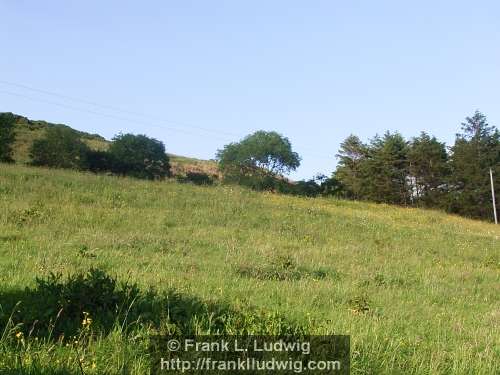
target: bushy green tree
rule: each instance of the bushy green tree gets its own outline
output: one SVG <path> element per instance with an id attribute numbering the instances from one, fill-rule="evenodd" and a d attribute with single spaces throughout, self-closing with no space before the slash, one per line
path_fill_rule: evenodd
<path id="1" fill-rule="evenodd" d="M 0 162 L 13 162 L 12 153 L 12 146 L 15 140 L 15 133 L 14 129 L 15 123 L 15 116 L 11 113 L 0 113 Z"/>
<path id="2" fill-rule="evenodd" d="M 376 135 L 367 146 L 358 137 L 351 135 L 342 143 L 338 155 L 339 161 L 334 177 L 341 187 L 346 198 L 370 200 L 377 202 L 404 204 L 408 203 L 411 195 L 408 184 L 408 162 L 407 157 L 408 147 L 407 143 L 399 133 L 392 134 L 388 132 L 381 137 Z"/>
<path id="3" fill-rule="evenodd" d="M 409 204 L 410 192 L 408 184 L 408 162 L 407 158 L 408 146 L 401 134 L 387 132 L 381 137 L 377 136 L 371 141 L 367 161 L 362 165 L 364 178 L 364 197 L 375 202 L 380 202 L 400 204 Z"/>
<path id="4" fill-rule="evenodd" d="M 457 135 L 451 156 L 451 175 L 449 181 L 450 194 L 448 204 L 449 211 L 470 217 L 483 218 L 491 218 L 492 214 L 490 184 L 489 179 L 489 168 L 494 169 L 495 182 L 496 186 L 500 186 L 500 132 L 494 127 L 489 125 L 485 115 L 477 110 L 472 117 L 467 117 L 462 126 L 462 133 Z"/>
<path id="5" fill-rule="evenodd" d="M 223 173 L 225 180 L 237 182 L 257 188 L 262 188 L 266 189 L 275 186 L 276 180 L 294 170 L 300 165 L 300 158 L 298 154 L 292 150 L 291 142 L 285 137 L 275 132 L 257 131 L 239 142 L 227 144 L 223 149 L 218 151 L 216 156 L 219 163 L 219 167 Z"/>
<path id="6" fill-rule="evenodd" d="M 111 160 L 113 172 L 138 178 L 153 179 L 163 178 L 170 175 L 170 168 L 169 159 L 165 152 L 164 144 L 160 141 L 143 135 L 125 134 L 121 134 L 114 137 L 108 152 Z"/>
<path id="7" fill-rule="evenodd" d="M 448 157 L 445 144 L 440 142 L 434 137 L 429 136 L 426 132 L 422 132 L 420 136 L 413 138 L 409 145 L 408 154 L 408 162 L 412 197 L 415 202 L 420 202 L 427 206 L 432 206 L 436 207 L 440 205 L 447 188 L 446 183 L 446 179 L 448 175 Z"/>
<path id="8" fill-rule="evenodd" d="M 31 148 L 30 153 L 33 165 L 60 168 L 83 169 L 87 169 L 87 154 L 89 151 L 89 147 L 81 141 L 79 134 L 71 128 L 64 126 L 54 126 L 47 129 L 45 137 L 34 141 Z"/>
<path id="9" fill-rule="evenodd" d="M 340 182 L 344 188 L 346 198 L 359 199 L 363 198 L 363 189 L 365 186 L 364 164 L 366 163 L 368 155 L 368 148 L 356 135 L 351 135 L 341 143 L 339 153 L 336 155 L 339 160 L 335 175 L 336 180 Z"/>

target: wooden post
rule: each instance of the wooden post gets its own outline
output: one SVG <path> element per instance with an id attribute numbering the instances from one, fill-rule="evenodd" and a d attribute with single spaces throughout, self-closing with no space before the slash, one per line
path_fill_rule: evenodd
<path id="1" fill-rule="evenodd" d="M 491 167 L 490 169 L 490 179 L 491 183 L 492 201 L 493 206 L 494 218 L 495 224 L 498 224 L 497 213 L 496 209 L 495 196 L 493 178 L 493 173 Z"/>

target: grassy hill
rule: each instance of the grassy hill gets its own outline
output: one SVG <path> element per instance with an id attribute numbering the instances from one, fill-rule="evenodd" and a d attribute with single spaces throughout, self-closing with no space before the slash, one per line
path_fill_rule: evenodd
<path id="1" fill-rule="evenodd" d="M 55 126 L 69 126 L 62 124 L 56 124 L 44 121 L 32 120 L 22 116 L 16 115 L 16 121 L 15 128 L 16 136 L 16 140 L 13 147 L 14 153 L 13 157 L 16 162 L 26 164 L 30 162 L 29 151 L 34 140 L 42 138 L 45 133 L 47 128 Z M 188 172 L 202 172 L 212 176 L 219 176 L 219 172 L 215 161 L 209 161 L 169 154 L 172 170 L 174 176 L 184 175 Z M 97 134 L 92 134 L 75 130 L 89 147 L 95 150 L 106 150 L 109 146 L 110 142 L 103 137 Z"/>
<path id="2" fill-rule="evenodd" d="M 15 129 L 16 139 L 13 147 L 14 153 L 13 157 L 16 162 L 21 163 L 26 163 L 30 162 L 29 151 L 32 144 L 36 139 L 42 138 L 49 127 L 59 126 L 68 127 L 67 125 L 50 123 L 45 121 L 31 120 L 23 116 L 15 115 L 16 120 L 15 125 Z M 85 132 L 77 131 L 83 141 L 88 144 L 92 148 L 98 150 L 105 150 L 108 146 L 108 142 L 102 137 L 96 134 L 90 134 Z"/>
<path id="3" fill-rule="evenodd" d="M 153 325 L 133 326 L 131 333 L 118 325 L 104 336 L 89 336 L 70 346 L 61 339 L 41 337 L 27 339 L 29 327 L 15 326 L 17 314 L 29 308 L 25 302 L 14 308 L 16 301 L 27 298 L 25 287 L 34 288 L 36 277 L 46 277 L 52 272 L 66 275 L 96 267 L 115 275 L 118 280 L 136 282 L 142 291 L 152 287 L 159 293 L 175 290 L 176 297 L 161 309 L 180 312 L 178 318 L 162 315 L 160 327 L 172 328 L 189 319 L 190 332 L 206 333 L 221 329 L 228 332 L 280 333 L 297 326 L 313 334 L 351 334 L 352 374 L 402 373 L 498 374 L 500 339 L 500 228 L 495 225 L 447 215 L 439 212 L 329 199 L 308 199 L 254 192 L 229 186 L 200 187 L 172 182 L 153 182 L 72 172 L 0 164 L 0 324 L 5 324 L 12 311 L 15 317 L 0 339 L 0 368 L 9 369 L 10 373 L 39 373 L 36 369 L 44 368 L 47 373 L 79 373 L 74 346 L 84 358 L 84 373 L 145 373 L 148 363 L 145 345 L 148 335 L 158 331 Z M 228 311 L 221 319 L 220 306 Z M 14 336 L 23 330 L 25 339 Z"/>

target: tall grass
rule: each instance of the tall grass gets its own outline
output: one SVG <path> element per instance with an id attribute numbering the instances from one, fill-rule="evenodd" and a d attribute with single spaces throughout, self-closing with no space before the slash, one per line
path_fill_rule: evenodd
<path id="1" fill-rule="evenodd" d="M 498 374 L 500 359 L 500 306 L 499 301 L 500 229 L 495 225 L 448 215 L 440 212 L 319 198 L 309 199 L 254 192 L 230 186 L 199 187 L 171 182 L 152 182 L 71 172 L 0 165 L 0 321 L 8 322 L 17 298 L 22 301 L 25 288 L 35 288 L 35 278 L 47 278 L 50 273 L 60 273 L 65 277 L 94 267 L 102 269 L 122 280 L 135 283 L 142 292 L 153 288 L 159 296 L 172 292 L 200 302 L 202 306 L 225 306 L 226 330 L 242 326 L 250 332 L 279 332 L 280 327 L 300 327 L 312 334 L 351 334 L 352 373 L 357 374 L 383 373 L 426 374 Z M 78 340 L 78 354 L 84 354 L 84 373 L 147 373 L 147 337 L 153 331 L 172 323 L 167 316 L 152 324 L 135 325 L 132 332 L 119 321 L 106 332 Z M 7 373 L 80 373 L 75 348 L 66 341 L 45 337 L 16 336 L 23 328 L 12 321 L 0 328 L 4 333 L 0 342 L 0 369 Z M 214 310 L 207 309 L 189 316 L 202 333 L 210 330 Z"/>

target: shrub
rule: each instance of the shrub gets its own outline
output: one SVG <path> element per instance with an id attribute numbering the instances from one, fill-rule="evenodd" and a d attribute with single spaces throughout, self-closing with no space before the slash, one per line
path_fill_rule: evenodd
<path id="1" fill-rule="evenodd" d="M 111 160 L 113 172 L 138 178 L 153 179 L 157 179 L 166 177 L 170 175 L 170 168 L 169 159 L 165 152 L 165 148 L 162 142 L 144 135 L 120 134 L 114 138 L 109 150 L 109 156 Z"/>
<path id="2" fill-rule="evenodd" d="M 278 191 L 279 193 L 310 197 L 323 196 L 339 196 L 342 192 L 340 184 L 336 181 L 334 177 L 330 178 L 323 175 L 318 175 L 311 179 L 292 182 L 285 179 L 275 179 L 274 184 L 274 190 Z"/>
<path id="3" fill-rule="evenodd" d="M 321 192 L 321 186 L 312 179 L 307 181 L 303 180 L 299 181 L 293 184 L 289 183 L 282 183 L 280 186 L 280 192 L 290 194 L 302 196 L 313 197 L 318 196 Z"/>
<path id="4" fill-rule="evenodd" d="M 90 151 L 89 147 L 81 141 L 77 132 L 70 128 L 65 126 L 55 126 L 47 129 L 45 137 L 34 141 L 30 151 L 30 155 L 32 159 L 32 164 L 38 166 L 44 166 L 60 168 L 83 169 L 87 168 L 87 156 Z"/>
<path id="5" fill-rule="evenodd" d="M 139 291 L 136 285 L 123 284 L 118 285 L 117 280 L 99 269 L 92 268 L 86 273 L 79 273 L 75 275 L 69 276 L 67 280 L 63 280 L 61 275 L 51 273 L 47 279 L 36 278 L 36 288 L 28 291 L 28 303 L 24 308 L 21 319 L 26 325 L 31 325 L 36 331 L 40 329 L 44 332 L 52 328 L 56 334 L 64 333 L 68 335 L 76 333 L 82 324 L 82 318 L 91 317 L 95 326 L 108 330 L 116 320 L 116 317 L 122 315 L 137 296 Z"/>
<path id="6" fill-rule="evenodd" d="M 201 172 L 187 172 L 185 176 L 181 176 L 178 178 L 179 182 L 186 183 L 192 183 L 196 185 L 213 185 L 214 181 L 212 177 L 205 173 Z"/>

